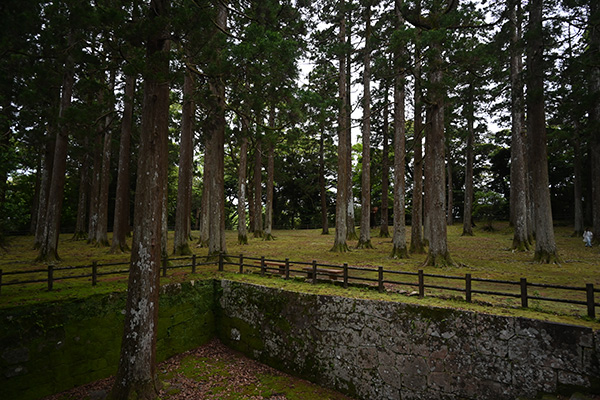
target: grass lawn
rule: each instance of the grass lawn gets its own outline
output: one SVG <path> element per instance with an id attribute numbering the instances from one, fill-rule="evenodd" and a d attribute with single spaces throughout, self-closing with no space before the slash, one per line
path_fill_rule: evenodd
<path id="1" fill-rule="evenodd" d="M 391 238 L 378 238 L 378 230 L 372 230 L 373 249 L 355 250 L 345 253 L 330 252 L 334 239 L 333 234 L 321 235 L 319 230 L 274 231 L 275 240 L 269 241 L 250 237 L 248 245 L 237 245 L 237 231 L 227 231 L 227 253 L 233 256 L 231 261 L 236 262 L 239 254 L 249 257 L 261 257 L 302 262 L 316 261 L 327 264 L 356 266 L 374 269 L 381 265 L 385 269 L 414 272 L 423 269 L 425 273 L 464 277 L 468 272 L 474 278 L 482 278 L 513 281 L 525 278 L 531 283 L 584 287 L 589 283 L 600 289 L 600 252 L 598 247 L 586 248 L 580 237 L 571 237 L 572 227 L 556 227 L 555 233 L 561 264 L 533 264 L 533 251 L 513 252 L 509 250 L 512 240 L 512 232 L 506 223 L 495 223 L 495 232 L 486 232 L 476 227 L 474 237 L 461 237 L 462 225 L 448 226 L 449 250 L 457 266 L 444 268 L 422 267 L 426 254 L 413 254 L 407 259 L 389 259 L 392 248 Z M 527 310 L 519 309 L 520 298 L 473 294 L 474 303 L 465 302 L 463 293 L 427 289 L 425 299 L 392 293 L 383 293 L 357 288 L 345 289 L 329 284 L 312 285 L 296 280 L 285 281 L 278 278 L 262 278 L 253 274 L 240 275 L 232 273 L 237 267 L 228 265 L 226 277 L 297 290 L 340 295 L 386 299 L 461 308 L 499 314 L 520 315 L 586 325 L 600 328 L 600 321 L 587 319 L 585 305 L 572 305 L 531 299 Z M 53 291 L 48 292 L 46 283 L 34 283 L 26 285 L 2 286 L 0 296 L 0 307 L 26 303 L 123 290 L 127 281 L 125 275 L 99 277 L 98 286 L 91 287 L 90 277 L 55 282 Z M 129 254 L 110 255 L 107 248 L 94 247 L 82 241 L 72 241 L 69 234 L 60 237 L 59 251 L 62 261 L 57 266 L 89 265 L 94 261 L 103 264 L 129 261 Z M 33 237 L 11 237 L 8 252 L 0 255 L 0 268 L 3 272 L 46 269 L 47 265 L 33 262 L 37 254 L 32 248 Z M 190 269 L 171 272 L 162 282 L 204 278 L 218 275 L 214 267 L 199 267 L 192 277 Z M 585 301 L 585 292 L 566 292 L 561 290 L 538 287 L 528 289 L 531 296 L 568 298 Z M 517 290 L 503 285 L 474 282 L 473 289 L 503 291 Z M 464 287 L 464 282 L 427 278 L 429 284 Z M 413 292 L 417 288 L 388 285 L 389 291 Z M 206 256 L 208 250 L 192 245 L 193 252 L 199 256 Z M 4 276 L 3 284 L 15 279 L 24 280 L 24 276 Z M 48 274 L 40 271 L 37 278 L 44 279 Z M 600 293 L 595 294 L 595 303 L 600 302 Z M 127 264 L 111 268 L 126 269 Z M 416 282 L 416 277 L 402 279 Z M 357 242 L 352 241 L 348 243 L 352 248 Z M 406 236 L 410 238 L 410 226 Z M 597 306 L 597 318 L 600 310 Z"/>

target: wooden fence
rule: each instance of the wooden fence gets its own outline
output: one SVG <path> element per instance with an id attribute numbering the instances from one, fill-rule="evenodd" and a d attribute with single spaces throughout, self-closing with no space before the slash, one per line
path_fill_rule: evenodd
<path id="1" fill-rule="evenodd" d="M 251 257 L 220 255 L 217 261 L 199 262 L 199 257 L 195 256 L 164 259 L 161 265 L 161 275 L 166 278 L 169 270 L 188 269 L 193 274 L 199 266 L 216 266 L 218 270 L 241 273 L 254 272 L 263 276 L 274 275 L 289 279 L 293 277 L 301 277 L 312 283 L 327 281 L 334 282 L 346 288 L 352 285 L 361 285 L 382 291 L 390 291 L 398 287 L 410 287 L 415 289 L 414 294 L 424 298 L 426 289 L 436 294 L 449 292 L 460 293 L 460 297 L 469 303 L 473 301 L 473 295 L 495 296 L 520 300 L 520 307 L 528 308 L 531 301 L 540 301 L 562 303 L 586 307 L 588 317 L 595 318 L 595 309 L 600 303 L 595 302 L 595 294 L 600 292 L 593 284 L 589 283 L 582 287 L 535 283 L 523 278 L 517 281 L 477 278 L 468 273 L 463 276 L 425 273 L 422 269 L 417 272 L 400 271 L 385 269 L 381 266 L 373 268 L 323 264 L 316 261 L 304 262 Z M 4 272 L 0 268 L 0 295 L 4 286 L 38 283 L 47 283 L 48 291 L 53 290 L 54 283 L 69 279 L 91 278 L 92 286 L 97 285 L 99 278 L 115 275 L 126 275 L 129 271 L 129 262 L 101 264 L 94 262 L 90 265 L 61 267 L 50 265 L 45 269 Z M 555 293 L 566 293 L 566 295 L 541 296 L 537 290 L 547 289 Z M 5 281 L 6 277 L 38 275 L 30 279 Z M 583 299 L 574 299 L 570 297 L 579 297 Z"/>

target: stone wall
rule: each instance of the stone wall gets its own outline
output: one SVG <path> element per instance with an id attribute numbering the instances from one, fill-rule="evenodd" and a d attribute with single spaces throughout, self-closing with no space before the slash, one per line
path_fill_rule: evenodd
<path id="1" fill-rule="evenodd" d="M 267 364 L 362 399 L 509 399 L 539 396 L 544 393 L 571 393 L 575 392 L 600 393 L 600 332 L 588 328 L 527 319 L 496 316 L 458 310 L 425 307 L 406 304 L 294 293 L 260 286 L 223 281 L 218 292 L 220 308 L 217 318 L 217 334 L 225 344 Z"/>
<path id="2" fill-rule="evenodd" d="M 0 398 L 11 399 L 36 399 L 115 374 L 118 364 L 126 298 L 126 292 L 108 295 L 96 295 L 89 298 L 28 306 L 0 309 Z M 190 283 L 165 286 L 161 288 L 158 328 L 157 357 L 159 361 L 171 356 L 202 345 L 215 335 L 214 326 L 214 287 L 213 280 L 194 284 Z"/>

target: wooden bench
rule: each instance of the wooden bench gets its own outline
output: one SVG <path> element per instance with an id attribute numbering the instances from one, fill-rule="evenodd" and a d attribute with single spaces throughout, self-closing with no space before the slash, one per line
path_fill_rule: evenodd
<path id="1" fill-rule="evenodd" d="M 279 270 L 279 274 L 284 275 L 285 275 L 285 268 L 286 264 L 282 262 L 270 261 L 265 260 L 264 263 L 265 267 L 277 267 Z M 260 260 L 255 260 L 254 263 L 255 264 L 260 267 L 261 265 L 262 267 L 262 261 Z"/>
<path id="2" fill-rule="evenodd" d="M 317 275 L 321 274 L 324 275 L 328 275 L 330 280 L 336 280 L 343 275 L 343 270 L 337 269 L 321 268 L 317 268 L 316 271 Z M 307 274 L 307 278 L 312 280 L 313 276 L 313 267 L 309 266 L 303 268 L 303 269 Z"/>

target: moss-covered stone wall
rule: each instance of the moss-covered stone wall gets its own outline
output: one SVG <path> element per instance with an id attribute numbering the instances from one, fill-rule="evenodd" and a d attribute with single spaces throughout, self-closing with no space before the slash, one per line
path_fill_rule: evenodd
<path id="1" fill-rule="evenodd" d="M 109 295 L 98 295 L 75 300 L 4 309 L 0 309 L 0 398 L 11 399 L 36 399 L 115 374 L 118 364 L 126 298 L 126 293 L 117 293 Z M 214 281 L 209 281 L 163 286 L 160 298 L 157 347 L 157 357 L 159 361 L 171 356 L 202 345 L 215 335 L 214 322 Z"/>
<path id="2" fill-rule="evenodd" d="M 461 310 L 436 308 L 398 303 L 320 295 L 299 294 L 261 286 L 223 280 L 217 292 L 219 300 L 217 319 L 218 336 L 226 345 L 279 369 L 362 399 L 491 399 L 539 398 L 545 393 L 570 395 L 576 392 L 600 393 L 600 332 L 588 328 L 529 319 L 488 315 Z"/>

